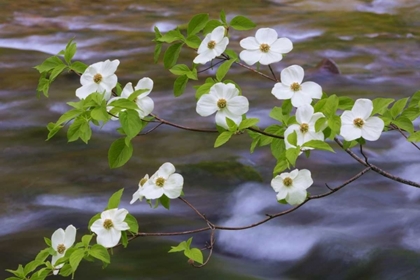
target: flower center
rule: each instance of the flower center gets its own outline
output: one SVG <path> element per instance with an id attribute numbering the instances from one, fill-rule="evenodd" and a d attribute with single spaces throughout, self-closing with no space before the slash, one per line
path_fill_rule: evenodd
<path id="1" fill-rule="evenodd" d="M 142 186 L 149 180 L 146 178 L 142 178 L 139 183 L 140 186 Z"/>
<path id="2" fill-rule="evenodd" d="M 155 184 L 160 187 L 163 187 L 165 182 L 165 179 L 161 177 L 158 177 L 156 180 Z"/>
<path id="3" fill-rule="evenodd" d="M 103 227 L 108 230 L 114 226 L 112 220 L 110 219 L 105 219 L 105 221 L 103 223 Z"/>
<path id="4" fill-rule="evenodd" d="M 268 53 L 270 49 L 270 46 L 267 44 L 264 43 L 260 45 L 260 48 L 261 52 L 266 53 Z"/>
<path id="5" fill-rule="evenodd" d="M 290 187 L 292 185 L 293 181 L 290 177 L 285 177 L 287 178 L 283 179 L 283 183 L 286 187 Z"/>
<path id="6" fill-rule="evenodd" d="M 290 87 L 292 91 L 296 92 L 302 89 L 301 88 L 301 87 L 299 83 L 295 82 L 296 83 L 293 83 Z"/>
<path id="7" fill-rule="evenodd" d="M 362 128 L 364 124 L 364 120 L 360 118 L 355 118 L 353 122 L 356 127 L 361 128 Z"/>
<path id="8" fill-rule="evenodd" d="M 300 130 L 303 134 L 308 132 L 309 128 L 309 125 L 305 123 L 302 123 L 300 126 Z"/>
<path id="9" fill-rule="evenodd" d="M 98 73 L 94 75 L 93 80 L 93 81 L 98 84 L 102 81 L 102 77 L 103 78 L 101 74 Z"/>
<path id="10" fill-rule="evenodd" d="M 226 100 L 222 98 L 223 99 L 219 99 L 217 102 L 217 106 L 221 109 L 225 108 L 227 104 L 227 101 Z"/>
<path id="11" fill-rule="evenodd" d="M 215 41 L 212 41 L 208 42 L 208 47 L 209 49 L 213 49 L 216 45 L 216 42 Z"/>
<path id="12" fill-rule="evenodd" d="M 57 247 L 57 251 L 59 254 L 63 254 L 65 252 L 66 248 L 64 244 L 59 244 Z"/>

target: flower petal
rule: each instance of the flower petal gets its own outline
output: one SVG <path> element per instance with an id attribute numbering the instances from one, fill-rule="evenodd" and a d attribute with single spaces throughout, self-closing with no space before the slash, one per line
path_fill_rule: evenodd
<path id="1" fill-rule="evenodd" d="M 176 173 L 171 175 L 165 183 L 165 185 L 163 189 L 164 194 L 169 198 L 172 199 L 179 197 L 181 194 L 184 182 L 183 178 L 180 174 Z"/>
<path id="2" fill-rule="evenodd" d="M 100 70 L 97 72 L 101 73 L 104 78 L 106 78 L 111 75 L 112 75 L 116 72 L 117 68 L 120 63 L 121 62 L 117 59 L 116 59 L 112 61 L 108 60 L 104 61 L 104 62 L 101 66 Z"/>
<path id="3" fill-rule="evenodd" d="M 259 28 L 261 29 L 257 30 L 255 37 L 259 44 L 263 44 L 264 43 L 270 45 L 274 43 L 278 38 L 278 34 L 277 33 L 274 29 L 270 28 Z"/>
<path id="4" fill-rule="evenodd" d="M 271 185 L 274 190 L 274 191 L 279 192 L 286 187 L 284 185 L 283 182 L 283 178 L 280 177 L 280 175 L 277 175 L 276 177 L 271 180 Z"/>
<path id="5" fill-rule="evenodd" d="M 210 61 L 216 57 L 216 54 L 210 49 L 206 49 L 206 50 L 199 54 L 193 61 L 196 64 L 205 64 Z"/>
<path id="6" fill-rule="evenodd" d="M 306 169 L 301 169 L 303 170 L 299 170 L 297 175 L 293 180 L 293 182 L 294 188 L 299 189 L 305 190 L 310 187 L 313 183 L 313 179 L 311 177 L 311 173 L 310 171 Z"/>
<path id="7" fill-rule="evenodd" d="M 69 225 L 65 230 L 65 235 L 64 244 L 67 250 L 69 248 L 74 245 L 76 234 L 76 229 L 73 225 Z"/>
<path id="8" fill-rule="evenodd" d="M 197 101 L 196 111 L 199 115 L 205 117 L 210 115 L 214 113 L 219 109 L 217 105 L 217 103 L 218 99 L 212 94 L 205 94 Z"/>
<path id="9" fill-rule="evenodd" d="M 197 51 L 198 54 L 200 54 L 204 52 L 205 51 L 209 50 L 208 45 L 208 44 L 211 40 L 211 33 L 210 33 L 205 36 L 205 37 L 202 41 Z"/>
<path id="10" fill-rule="evenodd" d="M 130 204 L 132 204 L 138 200 L 140 200 L 141 201 L 144 196 L 143 197 L 142 192 L 143 188 L 142 187 L 138 187 L 140 188 L 133 194 L 132 199 L 130 202 Z"/>
<path id="11" fill-rule="evenodd" d="M 217 26 L 210 34 L 210 38 L 211 40 L 216 42 L 217 43 L 221 42 L 222 40 L 225 36 L 225 28 L 222 26 Z"/>
<path id="12" fill-rule="evenodd" d="M 100 82 L 100 86 L 102 86 L 106 91 L 107 92 L 111 92 L 112 90 L 116 85 L 118 81 L 117 77 L 116 75 L 112 75 L 104 79 Z"/>
<path id="13" fill-rule="evenodd" d="M 153 184 L 147 183 L 142 187 L 144 188 L 143 193 L 144 197 L 147 199 L 155 199 L 160 198 L 163 194 L 163 188 L 155 185 Z"/>
<path id="14" fill-rule="evenodd" d="M 97 220 L 91 225 L 90 230 L 98 235 L 102 232 L 107 230 L 103 227 L 103 223 L 104 221 L 103 219 L 99 219 Z"/>
<path id="15" fill-rule="evenodd" d="M 348 111 L 344 111 L 341 116 L 341 124 L 344 125 L 354 125 L 354 119 L 358 118 L 352 113 L 354 112 Z"/>
<path id="16" fill-rule="evenodd" d="M 314 82 L 309 81 L 301 84 L 301 90 L 300 92 L 305 94 L 309 96 L 314 99 L 320 99 L 322 96 L 322 89 L 320 85 Z"/>
<path id="17" fill-rule="evenodd" d="M 170 175 L 174 173 L 175 172 L 175 168 L 173 164 L 169 162 L 166 162 L 159 168 L 157 172 L 159 175 L 160 176 L 164 178 L 164 179 L 168 179 Z"/>
<path id="18" fill-rule="evenodd" d="M 311 105 L 307 104 L 297 108 L 296 113 L 296 119 L 299 124 L 300 124 L 304 123 L 309 124 L 314 113 L 314 109 Z"/>
<path id="19" fill-rule="evenodd" d="M 347 141 L 351 141 L 360 138 L 362 135 L 362 130 L 354 125 L 355 124 L 342 124 L 341 128 L 340 129 L 340 135 Z"/>
<path id="20" fill-rule="evenodd" d="M 121 209 L 117 209 L 114 214 L 112 219 L 114 223 L 115 224 L 116 224 L 120 223 L 124 221 L 128 213 L 128 211 L 126 209 L 122 208 Z"/>
<path id="21" fill-rule="evenodd" d="M 261 65 L 267 65 L 278 62 L 281 60 L 282 60 L 282 54 L 275 52 L 270 51 L 267 53 L 263 53 L 259 61 Z"/>
<path id="22" fill-rule="evenodd" d="M 105 248 L 109 248 L 113 247 L 117 245 L 121 237 L 121 231 L 118 230 L 114 228 L 110 228 L 110 229 L 105 231 L 100 234 L 97 235 L 97 243 L 105 247 Z"/>
<path id="23" fill-rule="evenodd" d="M 384 127 L 384 123 L 383 120 L 378 117 L 371 117 L 366 120 L 364 125 L 363 125 L 361 133 L 362 133 L 362 137 L 366 140 L 370 141 L 374 141 L 378 140 L 382 132 Z"/>
<path id="24" fill-rule="evenodd" d="M 248 37 L 246 38 L 241 40 L 240 42 L 240 46 L 245 49 L 250 50 L 258 50 L 260 49 L 260 45 L 257 41 L 255 37 Z"/>
<path id="25" fill-rule="evenodd" d="M 124 98 L 128 98 L 134 91 L 133 87 L 131 82 L 130 82 L 126 84 L 123 89 L 121 93 L 120 97 Z M 113 97 L 112 99 L 114 99 Z"/>
<path id="26" fill-rule="evenodd" d="M 304 202 L 306 198 L 307 192 L 303 190 L 294 190 L 289 192 L 287 198 L 286 196 L 286 200 L 289 204 L 293 205 L 297 205 L 300 204 Z"/>
<path id="27" fill-rule="evenodd" d="M 240 55 L 239 55 L 241 60 L 243 60 L 246 64 L 251 65 L 252 65 L 259 61 L 263 54 L 259 49 L 255 50 L 245 50 L 241 51 Z"/>
<path id="28" fill-rule="evenodd" d="M 88 84 L 81 87 L 76 90 L 76 96 L 80 99 L 84 99 L 91 94 L 97 91 L 98 87 L 99 86 L 95 83 L 90 83 L 92 84 Z"/>
<path id="29" fill-rule="evenodd" d="M 310 105 L 311 101 L 312 103 L 312 98 L 308 95 L 300 91 L 294 93 L 291 99 L 292 105 L 295 107 L 299 107 L 305 105 Z"/>
<path id="30" fill-rule="evenodd" d="M 270 47 L 270 51 L 281 53 L 281 54 L 288 53 L 293 49 L 293 44 L 291 40 L 287 38 L 278 38 Z"/>
<path id="31" fill-rule="evenodd" d="M 145 78 L 140 79 L 135 87 L 135 90 L 147 89 L 149 90 L 145 92 L 140 95 L 141 97 L 146 96 L 152 91 L 154 84 L 153 80 L 147 77 L 143 77 Z"/>
<path id="32" fill-rule="evenodd" d="M 215 118 L 216 124 L 226 129 L 228 129 L 229 128 L 227 124 L 226 119 L 227 118 L 231 119 L 233 121 L 238 125 L 240 124 L 242 120 L 242 116 L 240 115 L 235 115 L 229 114 L 229 111 L 225 110 L 221 110 L 216 113 L 216 117 Z"/>
<path id="33" fill-rule="evenodd" d="M 290 86 L 287 86 L 281 83 L 276 83 L 273 88 L 271 92 L 276 98 L 282 100 L 286 100 L 292 98 L 292 97 L 294 93 L 291 89 Z"/>
<path id="34" fill-rule="evenodd" d="M 302 67 L 298 65 L 293 65 L 286 68 L 281 71 L 281 83 L 287 86 L 291 86 L 294 82 L 295 83 L 301 84 L 303 80 L 304 76 L 304 71 Z"/>
<path id="35" fill-rule="evenodd" d="M 226 107 L 228 111 L 235 115 L 239 115 L 240 116 L 248 112 L 249 108 L 249 103 L 247 98 L 243 96 L 237 96 L 229 100 Z"/>
<path id="36" fill-rule="evenodd" d="M 139 112 L 140 119 L 141 117 L 142 119 L 148 115 L 153 111 L 154 107 L 154 103 L 152 99 L 150 97 L 141 95 L 141 96 L 137 98 L 136 104 L 137 104 L 139 108 L 138 112 Z"/>
<path id="37" fill-rule="evenodd" d="M 59 228 L 52 234 L 51 241 L 52 248 L 55 250 L 57 250 L 57 246 L 61 244 L 64 244 L 65 238 L 65 233 L 63 229 L 61 228 Z"/>
<path id="38" fill-rule="evenodd" d="M 357 118 L 361 118 L 364 120 L 368 119 L 373 109 L 373 104 L 371 100 L 367 99 L 357 99 L 351 111 L 352 111 L 355 117 Z"/>
<path id="39" fill-rule="evenodd" d="M 229 39 L 228 37 L 224 37 L 218 44 L 217 43 L 213 50 L 215 51 L 216 56 L 218 56 L 222 54 L 226 49 L 226 48 L 229 43 Z"/>

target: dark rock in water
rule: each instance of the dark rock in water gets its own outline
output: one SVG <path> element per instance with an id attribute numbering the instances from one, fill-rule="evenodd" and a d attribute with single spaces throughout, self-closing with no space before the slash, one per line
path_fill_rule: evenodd
<path id="1" fill-rule="evenodd" d="M 324 58 L 316 65 L 315 69 L 323 73 L 336 74 L 341 74 L 341 73 L 337 65 L 333 60 L 328 58 Z"/>

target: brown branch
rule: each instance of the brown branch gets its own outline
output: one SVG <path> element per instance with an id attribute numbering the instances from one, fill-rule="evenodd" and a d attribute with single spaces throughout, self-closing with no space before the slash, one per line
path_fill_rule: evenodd
<path id="1" fill-rule="evenodd" d="M 250 127 L 246 129 L 259 133 L 260 134 L 261 134 L 271 137 L 280 139 L 284 139 L 284 137 L 282 136 L 277 135 L 265 132 L 261 130 L 254 128 Z"/>
<path id="2" fill-rule="evenodd" d="M 203 132 L 217 133 L 218 132 L 217 130 L 203 129 L 188 127 L 176 124 L 165 120 L 160 118 L 155 115 L 151 114 L 154 118 L 163 124 L 164 124 L 175 127 L 181 129 L 190 131 Z"/>
<path id="3" fill-rule="evenodd" d="M 403 137 L 408 140 L 408 138 L 404 133 L 397 125 L 393 124 L 391 124 L 390 127 L 391 127 L 395 130 L 398 130 Z M 409 141 L 411 144 L 419 150 L 420 150 L 420 147 L 415 143 L 411 141 Z"/>

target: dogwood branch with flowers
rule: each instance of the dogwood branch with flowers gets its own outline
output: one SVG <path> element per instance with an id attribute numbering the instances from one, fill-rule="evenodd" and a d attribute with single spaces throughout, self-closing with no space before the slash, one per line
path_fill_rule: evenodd
<path id="1" fill-rule="evenodd" d="M 210 20 L 208 13 L 194 16 L 188 24 L 186 31 L 178 28 L 163 34 L 155 27 L 155 62 L 159 61 L 163 46 L 168 44 L 163 59 L 164 67 L 176 76 L 173 91 L 175 96 L 183 95 L 188 82 L 195 83 L 196 111 L 199 115 L 205 117 L 216 113 L 215 128 L 189 127 L 162 118 L 154 111 L 154 103 L 150 95 L 154 85 L 152 78 L 141 77 L 135 87 L 130 83 L 122 88 L 115 73 L 120 62 L 116 59 L 98 62 L 88 66 L 81 62 L 72 60 L 77 48 L 75 42 L 70 41 L 64 50 L 35 67 L 41 75 L 37 91 L 48 97 L 49 86 L 65 69 L 80 76 L 81 87 L 75 89 L 75 94 L 81 101 L 67 103 L 71 108 L 54 123 L 48 123 L 48 140 L 68 124 L 67 137 L 69 142 L 80 139 L 87 144 L 92 134 L 91 126 L 102 126 L 111 120 L 120 121 L 119 131 L 123 136 L 112 143 L 107 154 L 110 168 L 122 167 L 132 156 L 134 149 L 131 139 L 143 135 L 149 135 L 164 125 L 193 132 L 208 133 L 211 138 L 217 133 L 214 146 L 219 147 L 234 137 L 249 137 L 253 140 L 250 149 L 251 154 L 256 148 L 270 145 L 270 150 L 277 163 L 273 168 L 272 184 L 274 200 L 294 206 L 287 210 L 272 214 L 267 213 L 265 219 L 240 227 L 220 226 L 187 200 L 188 186 L 184 186 L 184 179 L 172 163 L 166 162 L 150 177 L 146 174 L 140 181 L 130 203 L 142 202 L 143 198 L 154 208 L 161 205 L 169 210 L 171 199 L 178 199 L 203 220 L 203 227 L 178 232 L 140 232 L 137 219 L 120 206 L 123 189 L 117 191 L 112 195 L 103 211 L 92 217 L 88 224 L 88 232 L 75 244 L 76 230 L 71 224 L 64 230 L 60 228 L 54 232 L 51 239 L 45 238 L 47 247 L 41 250 L 34 260 L 9 272 L 14 275 L 7 280 L 26 279 L 44 279 L 51 275 L 73 276 L 82 260 L 98 259 L 106 266 L 111 263 L 109 251 L 118 246 L 125 246 L 139 237 L 189 235 L 209 231 L 209 242 L 201 249 L 191 247 L 193 243 L 192 237 L 172 247 L 168 252 L 183 252 L 192 266 L 201 267 L 208 263 L 217 244 L 214 238 L 215 231 L 228 230 L 241 230 L 256 227 L 269 221 L 295 211 L 310 201 L 331 195 L 371 171 L 394 181 L 418 188 L 420 184 L 394 175 L 371 163 L 364 152 L 365 140 L 378 141 L 382 134 L 392 130 L 397 130 L 418 149 L 416 142 L 420 142 L 420 130 L 413 125 L 420 115 L 420 90 L 409 97 L 398 100 L 383 98 L 354 100 L 346 96 L 327 95 L 318 84 L 308 81 L 304 82 L 304 69 L 298 65 L 292 65 L 280 71 L 280 81 L 270 65 L 283 59 L 283 55 L 292 51 L 293 45 L 290 39 L 282 37 L 272 28 L 259 28 L 253 37 L 247 37 L 239 42 L 231 42 L 229 33 L 232 29 L 240 31 L 253 29 L 257 26 L 249 19 L 238 15 L 228 22 L 223 10 L 218 20 Z M 313 150 L 332 152 L 340 148 L 361 165 L 362 170 L 338 186 L 332 187 L 326 182 L 314 182 L 309 169 L 295 169 L 296 160 L 303 162 L 302 151 L 309 157 Z M 232 67 L 241 67 L 267 80 L 272 90 L 274 107 L 268 115 L 275 123 L 265 128 L 258 127 L 259 119 L 246 117 L 250 105 L 247 96 L 250 92 L 245 88 L 241 88 L 241 81 L 232 81 L 225 78 Z M 183 48 L 189 49 L 195 57 L 190 65 L 178 63 L 179 55 Z M 327 192 L 313 196 L 307 191 L 314 184 L 325 184 Z M 212 68 L 217 68 L 215 75 L 202 81 L 200 75 Z M 239 55 L 231 45 L 235 43 L 243 48 Z M 203 254 L 204 250 L 209 250 L 205 260 Z M 94 236 L 97 242 L 91 245 Z M 258 63 L 261 67 L 250 67 Z M 199 71 L 199 64 L 205 66 Z M 79 234 L 86 230 L 78 229 Z M 333 141 L 338 145 L 332 146 Z"/>

